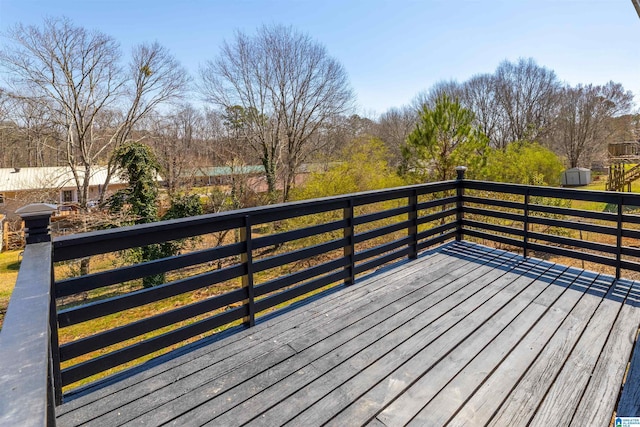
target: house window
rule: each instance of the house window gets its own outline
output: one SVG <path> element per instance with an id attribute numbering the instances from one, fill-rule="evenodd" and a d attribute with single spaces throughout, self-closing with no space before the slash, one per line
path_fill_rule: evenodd
<path id="1" fill-rule="evenodd" d="M 5 201 L 4 194 L 2 193 L 0 193 L 0 206 L 4 205 Z"/>
<path id="2" fill-rule="evenodd" d="M 69 203 L 74 202 L 74 191 L 72 190 L 63 190 L 62 193 L 62 203 Z"/>

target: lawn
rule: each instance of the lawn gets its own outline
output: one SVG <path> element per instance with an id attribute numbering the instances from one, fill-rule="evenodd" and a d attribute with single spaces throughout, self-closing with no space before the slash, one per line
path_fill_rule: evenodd
<path id="1" fill-rule="evenodd" d="M 0 328 L 1 328 L 12 291 L 14 287 L 17 277 L 20 261 L 21 250 L 16 251 L 12 251 L 0 252 Z"/>

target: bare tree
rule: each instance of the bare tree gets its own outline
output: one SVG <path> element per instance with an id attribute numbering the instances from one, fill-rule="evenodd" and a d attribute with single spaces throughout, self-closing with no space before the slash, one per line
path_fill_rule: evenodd
<path id="1" fill-rule="evenodd" d="M 353 93 L 349 87 L 346 72 L 339 63 L 328 55 L 325 48 L 305 34 L 288 27 L 277 25 L 261 27 L 255 36 L 251 37 L 239 31 L 232 42 L 225 42 L 218 58 L 208 62 L 201 72 L 202 91 L 206 99 L 223 109 L 238 105 L 245 110 L 249 123 L 247 141 L 259 155 L 264 166 L 270 195 L 274 198 L 279 161 L 283 164 L 283 199 L 287 200 L 298 169 L 308 154 L 307 147 L 313 136 L 331 117 L 345 113 L 352 107 Z"/>
<path id="2" fill-rule="evenodd" d="M 499 148 L 504 148 L 509 141 L 503 133 L 504 117 L 497 99 L 496 82 L 496 76 L 489 74 L 480 74 L 472 77 L 463 84 L 463 90 L 462 97 L 460 101 L 464 106 L 474 112 L 475 117 L 474 122 L 478 129 L 487 136 L 492 146 Z"/>
<path id="3" fill-rule="evenodd" d="M 19 131 L 18 126 L 15 122 L 11 113 L 14 109 L 13 105 L 14 101 L 4 89 L 0 88 L 0 167 L 11 167 L 18 166 L 15 162 L 16 149 L 13 147 L 18 144 L 19 138 Z"/>
<path id="4" fill-rule="evenodd" d="M 401 108 L 393 108 L 382 114 L 378 121 L 377 136 L 384 142 L 390 152 L 391 158 L 388 163 L 392 166 L 397 167 L 402 163 L 402 149 L 407 139 L 408 135 L 412 132 L 416 125 L 418 120 L 418 116 L 415 110 L 410 107 L 406 106 Z"/>
<path id="5" fill-rule="evenodd" d="M 108 174 L 100 198 L 101 204 L 104 199 L 111 178 L 115 172 L 117 165 L 114 156 L 117 148 L 130 139 L 135 128 L 145 117 L 155 111 L 158 105 L 180 101 L 188 89 L 190 79 L 186 71 L 167 49 L 156 42 L 149 44 L 141 44 L 133 48 L 131 61 L 128 68 L 128 74 L 124 76 L 126 81 L 121 102 L 120 115 L 111 130 L 108 145 L 111 149 L 108 164 Z"/>
<path id="6" fill-rule="evenodd" d="M 560 110 L 554 128 L 554 132 L 551 138 L 556 149 L 566 157 L 569 167 L 576 167 L 580 165 L 588 165 L 594 153 L 604 148 L 610 130 L 608 125 L 611 119 L 620 115 L 628 113 L 631 107 L 633 96 L 630 91 L 625 91 L 621 84 L 610 82 L 603 86 L 581 85 L 574 87 L 567 87 L 562 90 Z"/>
<path id="7" fill-rule="evenodd" d="M 97 32 L 89 32 L 83 28 L 75 27 L 68 19 L 46 19 L 42 29 L 32 26 L 26 27 L 20 24 L 12 28 L 8 34 L 13 44 L 0 51 L 0 61 L 13 77 L 11 82 L 16 93 L 44 103 L 51 102 L 58 122 L 65 130 L 64 141 L 66 145 L 66 162 L 72 169 L 81 204 L 86 204 L 92 165 L 107 147 L 94 135 L 94 122 L 97 115 L 115 99 L 124 86 L 119 65 L 120 53 L 118 43 L 107 35 Z"/>
<path id="8" fill-rule="evenodd" d="M 174 98 L 184 89 L 188 80 L 186 74 L 166 50 L 156 43 L 135 47 L 128 73 L 121 66 L 121 54 L 119 45 L 112 37 L 96 31 L 91 32 L 64 19 L 46 19 L 42 27 L 17 25 L 9 30 L 7 35 L 10 42 L 0 52 L 0 63 L 9 73 L 13 96 L 32 100 L 51 110 L 54 120 L 63 130 L 65 162 L 72 170 L 78 192 L 78 200 L 82 206 L 86 206 L 92 167 L 101 159 L 109 159 L 114 149 L 129 137 L 136 123 L 160 103 Z M 105 117 L 115 118 L 110 125 L 98 126 L 99 122 L 106 123 Z M 112 173 L 115 165 L 109 164 Z M 104 189 L 108 186 L 108 177 Z M 124 112 L 119 115 L 113 112 Z"/>
<path id="9" fill-rule="evenodd" d="M 443 80 L 435 83 L 427 90 L 421 91 L 413 100 L 411 104 L 415 111 L 416 117 L 419 116 L 425 107 L 432 109 L 434 108 L 439 98 L 445 95 L 450 99 L 460 103 L 464 93 L 463 85 L 455 80 Z"/>
<path id="10" fill-rule="evenodd" d="M 558 94 L 561 86 L 554 72 L 544 67 L 538 66 L 533 59 L 521 59 L 514 63 L 505 60 L 498 67 L 494 75 L 495 81 L 495 95 L 499 110 L 504 115 L 500 119 L 498 133 L 499 138 L 497 142 L 497 146 L 504 146 L 509 142 L 526 140 L 533 141 L 538 139 L 548 132 L 556 114 L 558 103 Z"/>
<path id="11" fill-rule="evenodd" d="M 195 149 L 197 142 L 201 137 L 203 121 L 202 115 L 191 105 L 187 104 L 172 112 L 163 116 L 158 115 L 147 121 L 152 133 L 150 137 L 151 143 L 161 168 L 162 174 L 170 195 L 173 195 L 182 184 L 188 173 L 189 165 L 194 165 Z"/>

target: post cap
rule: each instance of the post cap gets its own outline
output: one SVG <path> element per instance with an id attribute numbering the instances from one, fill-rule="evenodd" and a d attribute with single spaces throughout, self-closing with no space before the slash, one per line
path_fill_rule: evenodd
<path id="1" fill-rule="evenodd" d="M 28 217 L 41 216 L 48 215 L 50 216 L 53 212 L 57 210 L 57 205 L 53 204 L 41 203 L 33 203 L 35 204 L 30 204 L 17 209 L 15 213 L 23 218 Z"/>
<path id="2" fill-rule="evenodd" d="M 467 169 L 467 167 L 465 166 L 458 166 L 455 168 L 457 176 L 457 180 L 463 180 L 464 178 L 465 173 Z"/>

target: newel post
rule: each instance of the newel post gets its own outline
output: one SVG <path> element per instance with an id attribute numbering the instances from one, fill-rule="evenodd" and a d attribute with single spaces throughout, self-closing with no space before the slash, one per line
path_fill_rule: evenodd
<path id="1" fill-rule="evenodd" d="M 463 200 L 464 190 L 463 183 L 467 167 L 463 166 L 458 166 L 455 168 L 457 176 L 456 179 L 457 183 L 456 188 L 456 232 L 455 237 L 456 241 L 461 241 L 463 233 L 462 227 L 463 215 Z"/>
<path id="2" fill-rule="evenodd" d="M 50 220 L 53 213 L 57 208 L 57 206 L 52 204 L 38 203 L 27 205 L 15 211 L 23 219 L 25 226 L 25 236 L 26 244 L 49 242 L 51 241 L 50 228 Z"/>
<path id="3" fill-rule="evenodd" d="M 47 316 L 49 329 L 47 334 L 48 342 L 47 396 L 48 408 L 47 418 L 49 425 L 55 425 L 55 406 L 62 404 L 62 388 L 60 364 L 58 335 L 57 312 L 55 301 L 55 291 L 53 287 L 54 279 L 52 261 L 47 261 L 51 264 L 44 269 L 48 269 L 49 312 Z M 36 203 L 19 208 L 16 212 L 24 221 L 25 245 L 32 245 L 40 243 L 52 243 L 50 229 L 51 217 L 58 207 L 54 204 Z M 52 257 L 52 249 L 49 245 L 48 253 Z"/>

